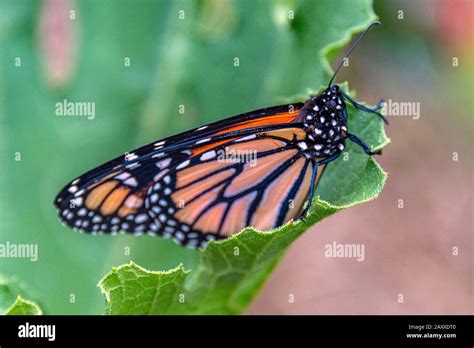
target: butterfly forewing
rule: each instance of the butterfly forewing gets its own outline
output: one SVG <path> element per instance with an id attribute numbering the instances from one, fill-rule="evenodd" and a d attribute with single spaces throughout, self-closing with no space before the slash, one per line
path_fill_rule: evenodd
<path id="1" fill-rule="evenodd" d="M 221 239 L 238 232 L 246 226 L 253 226 L 261 230 L 269 230 L 297 217 L 308 195 L 313 167 L 311 161 L 303 155 L 297 144 L 306 138 L 306 133 L 298 119 L 299 110 L 303 104 L 294 104 L 259 110 L 241 115 L 150 144 L 111 161 L 85 174 L 72 182 L 61 191 L 55 201 L 60 213 L 61 222 L 81 231 L 101 233 L 112 233 L 121 231 L 137 233 L 145 232 L 172 238 L 179 243 L 191 247 L 204 246 L 210 239 Z"/>

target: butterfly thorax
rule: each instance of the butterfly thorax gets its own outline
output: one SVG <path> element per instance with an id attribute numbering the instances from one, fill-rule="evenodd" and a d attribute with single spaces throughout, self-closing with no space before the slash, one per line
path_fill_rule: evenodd
<path id="1" fill-rule="evenodd" d="M 343 151 L 345 146 L 344 143 L 347 136 L 347 128 L 346 107 L 342 95 L 337 86 L 333 86 L 327 88 L 324 92 L 316 96 L 310 98 L 301 109 L 299 117 L 304 124 L 305 129 L 307 133 L 306 143 L 307 149 L 305 152 L 309 157 L 316 158 L 327 157 L 337 152 Z"/>

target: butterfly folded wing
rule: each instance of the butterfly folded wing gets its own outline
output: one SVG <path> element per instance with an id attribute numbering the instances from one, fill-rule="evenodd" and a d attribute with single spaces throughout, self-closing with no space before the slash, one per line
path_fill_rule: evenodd
<path id="1" fill-rule="evenodd" d="M 210 239 L 222 239 L 240 231 L 243 227 L 252 226 L 261 230 L 268 230 L 281 225 L 298 216 L 308 195 L 313 167 L 311 161 L 305 157 L 297 144 L 305 138 L 306 134 L 298 120 L 298 113 L 301 103 L 260 110 L 238 116 L 187 132 L 143 147 L 109 162 L 83 175 L 66 186 L 58 195 L 55 202 L 62 222 L 78 230 L 93 233 L 114 233 L 120 231 L 138 233 L 146 232 L 172 238 L 179 243 L 191 247 L 204 246 Z"/>

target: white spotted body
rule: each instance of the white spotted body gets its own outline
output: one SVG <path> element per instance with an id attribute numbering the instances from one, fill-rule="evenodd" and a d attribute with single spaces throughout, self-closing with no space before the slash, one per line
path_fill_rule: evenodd
<path id="1" fill-rule="evenodd" d="M 322 94 L 311 98 L 306 102 L 301 111 L 300 116 L 304 123 L 308 136 L 305 142 L 305 151 L 308 157 L 316 159 L 327 157 L 344 150 L 347 133 L 346 105 L 337 85 L 326 89 Z"/>

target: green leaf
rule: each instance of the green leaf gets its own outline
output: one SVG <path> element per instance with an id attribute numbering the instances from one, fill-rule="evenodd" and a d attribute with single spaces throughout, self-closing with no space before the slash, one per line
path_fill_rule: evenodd
<path id="1" fill-rule="evenodd" d="M 18 287 L 13 284 L 13 286 L 10 282 L 6 282 L 4 278 L 0 276 L 0 313 L 4 313 L 11 305 L 14 302 L 19 291 Z"/>
<path id="2" fill-rule="evenodd" d="M 12 279 L 7 279 L 0 275 L 0 313 L 3 313 L 5 315 L 36 315 L 42 314 L 41 309 L 33 302 L 27 301 L 22 297 L 25 293 L 21 285 L 16 281 Z"/>
<path id="3" fill-rule="evenodd" d="M 146 270 L 131 262 L 128 264 L 115 268 L 105 277 L 100 281 L 99 286 L 106 297 L 107 303 L 106 314 L 162 314 L 168 312 L 183 285 L 187 272 L 185 272 L 182 265 L 166 272 L 151 272 Z"/>
<path id="4" fill-rule="evenodd" d="M 336 212 L 337 208 L 323 202 L 317 202 L 314 213 L 309 216 L 306 224 L 300 221 L 280 228 L 273 232 L 266 233 L 258 232 L 250 228 L 222 242 L 211 242 L 202 253 L 197 269 L 186 273 L 181 265 L 167 272 L 151 272 L 132 263 L 115 268 L 100 281 L 99 285 L 107 300 L 106 314 L 240 314 L 250 302 L 288 246 L 313 223 Z"/>
<path id="5" fill-rule="evenodd" d="M 39 306 L 33 302 L 24 299 L 20 296 L 18 296 L 13 304 L 4 314 L 5 315 L 40 315 L 43 313 L 42 312 Z"/>

